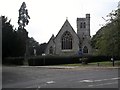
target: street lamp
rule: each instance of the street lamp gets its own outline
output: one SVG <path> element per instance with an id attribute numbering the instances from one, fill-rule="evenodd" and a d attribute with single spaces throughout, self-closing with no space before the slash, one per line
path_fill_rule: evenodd
<path id="1" fill-rule="evenodd" d="M 114 66 L 114 58 L 112 56 L 111 60 L 113 64 L 113 68 Z"/>
<path id="2" fill-rule="evenodd" d="M 45 65 L 45 58 L 46 54 L 44 53 L 41 55 L 44 56 L 43 65 Z"/>
<path id="3" fill-rule="evenodd" d="M 112 61 L 113 66 L 114 68 L 114 54 L 115 56 L 114 52 L 115 42 L 115 38 L 113 36 L 113 48 L 111 61 Z"/>

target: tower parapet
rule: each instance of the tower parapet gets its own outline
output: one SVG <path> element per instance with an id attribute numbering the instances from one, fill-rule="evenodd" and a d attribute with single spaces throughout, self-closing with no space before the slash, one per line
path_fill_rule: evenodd
<path id="1" fill-rule="evenodd" d="M 90 14 L 86 14 L 86 18 L 90 18 Z"/>

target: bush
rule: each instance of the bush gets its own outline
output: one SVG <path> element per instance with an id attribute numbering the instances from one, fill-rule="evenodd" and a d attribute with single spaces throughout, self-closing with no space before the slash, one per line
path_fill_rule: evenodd
<path id="1" fill-rule="evenodd" d="M 81 63 L 84 64 L 88 64 L 88 58 L 83 58 L 85 57 L 81 58 L 80 59 Z"/>

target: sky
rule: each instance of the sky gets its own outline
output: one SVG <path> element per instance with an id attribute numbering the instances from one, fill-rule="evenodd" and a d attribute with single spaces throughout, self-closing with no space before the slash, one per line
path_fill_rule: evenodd
<path id="1" fill-rule="evenodd" d="M 59 31 L 66 20 L 67 17 L 68 19 L 68 20 L 72 26 L 75 31 L 76 32 L 77 32 L 77 28 L 76 19 L 79 18 L 84 18 L 85 16 L 85 14 L 89 13 L 91 17 L 90 20 L 91 18 L 90 24 L 91 36 L 95 35 L 96 32 L 106 23 L 104 19 L 102 18 L 103 16 L 106 20 L 107 19 L 106 15 L 108 15 L 112 10 L 116 10 L 118 5 L 119 0 L 0 0 L 0 15 L 4 15 L 10 19 L 11 19 L 11 24 L 14 25 L 14 28 L 18 28 L 18 23 L 17 25 L 19 13 L 18 11 L 22 4 L 22 2 L 25 2 L 28 10 L 28 13 L 31 19 L 30 18 L 29 23 L 26 27 L 26 28 L 29 33 L 29 37 L 33 37 L 37 42 L 42 43 L 46 42 L 47 43 L 52 35 L 53 34 L 56 36 Z"/>

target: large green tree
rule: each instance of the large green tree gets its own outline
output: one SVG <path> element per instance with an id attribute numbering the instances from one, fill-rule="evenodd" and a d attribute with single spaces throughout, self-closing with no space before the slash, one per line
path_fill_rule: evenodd
<path id="1" fill-rule="evenodd" d="M 110 18 L 106 21 L 109 21 L 105 23 L 107 24 L 104 26 L 99 30 L 98 31 L 93 37 L 92 40 L 92 45 L 95 50 L 95 54 L 99 55 L 114 56 L 120 56 L 120 10 L 119 9 L 112 12 L 108 15 L 106 16 Z"/>

